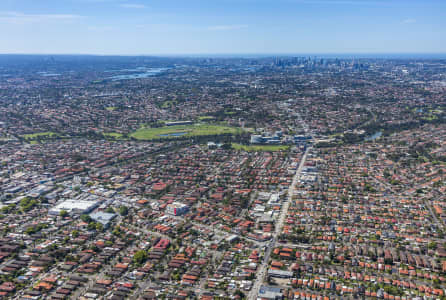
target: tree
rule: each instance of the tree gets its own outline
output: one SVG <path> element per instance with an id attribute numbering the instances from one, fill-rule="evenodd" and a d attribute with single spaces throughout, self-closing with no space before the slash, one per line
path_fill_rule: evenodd
<path id="1" fill-rule="evenodd" d="M 234 295 L 238 296 L 242 299 L 245 299 L 246 298 L 245 294 L 241 291 L 240 290 L 236 290 L 234 294 Z"/>
<path id="2" fill-rule="evenodd" d="M 38 203 L 36 200 L 30 198 L 30 197 L 26 197 L 21 200 L 20 201 L 20 206 L 22 209 L 22 211 L 26 212 L 30 210 L 35 207 Z"/>
<path id="3" fill-rule="evenodd" d="M 103 231 L 103 225 L 101 223 L 97 222 L 96 225 L 96 231 L 100 231 L 99 232 Z"/>
<path id="4" fill-rule="evenodd" d="M 66 218 L 64 217 L 68 216 L 68 212 L 65 210 L 61 210 L 59 214 L 62 218 Z"/>
<path id="5" fill-rule="evenodd" d="M 435 250 L 437 247 L 437 243 L 435 241 L 431 241 L 433 242 L 428 243 L 428 249 L 430 249 Z"/>
<path id="6" fill-rule="evenodd" d="M 96 223 L 94 222 L 90 222 L 92 223 L 89 223 L 87 227 L 89 231 L 90 230 L 95 230 L 96 228 Z"/>
<path id="7" fill-rule="evenodd" d="M 116 236 L 120 236 L 122 234 L 121 230 L 119 226 L 116 226 L 112 232 L 112 234 Z"/>
<path id="8" fill-rule="evenodd" d="M 138 250 L 134 255 L 133 260 L 137 265 L 141 265 L 146 261 L 148 257 L 148 253 L 144 250 Z"/>
<path id="9" fill-rule="evenodd" d="M 222 146 L 221 148 L 225 150 L 229 150 L 232 149 L 232 144 L 228 142 L 225 142 Z"/>
<path id="10" fill-rule="evenodd" d="M 80 217 L 83 222 L 88 223 L 92 222 L 92 220 L 90 216 L 86 214 L 82 214 L 84 215 L 80 215 L 82 216 Z"/>
<path id="11" fill-rule="evenodd" d="M 126 216 L 128 213 L 128 208 L 125 206 L 121 206 L 119 210 L 120 215 L 122 216 Z"/>

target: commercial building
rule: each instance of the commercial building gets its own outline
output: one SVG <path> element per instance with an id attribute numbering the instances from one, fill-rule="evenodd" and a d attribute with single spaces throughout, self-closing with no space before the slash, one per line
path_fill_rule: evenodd
<path id="1" fill-rule="evenodd" d="M 280 144 L 281 142 L 281 137 L 277 135 L 270 136 L 256 135 L 251 135 L 250 142 L 252 144 Z"/>
<path id="2" fill-rule="evenodd" d="M 267 286 L 262 286 L 259 291 L 258 297 L 261 299 L 270 299 L 274 300 L 283 299 L 283 294 L 280 288 Z"/>
<path id="3" fill-rule="evenodd" d="M 73 200 L 67 200 L 58 204 L 54 207 L 50 209 L 48 213 L 51 215 L 56 215 L 60 214 L 61 211 L 67 211 L 68 213 L 79 214 L 85 214 L 90 212 L 97 207 L 98 207 L 99 203 L 98 201 Z"/>
<path id="4" fill-rule="evenodd" d="M 108 227 L 113 219 L 116 217 L 116 214 L 112 213 L 107 213 L 100 211 L 99 212 L 95 212 L 90 214 L 89 216 L 95 221 L 100 223 L 105 227 L 103 228 L 108 228 Z"/>
<path id="5" fill-rule="evenodd" d="M 194 123 L 191 121 L 175 121 L 171 122 L 166 122 L 165 125 L 168 126 L 186 125 L 191 125 Z"/>
<path id="6" fill-rule="evenodd" d="M 178 202 L 174 202 L 166 206 L 166 213 L 177 216 L 185 214 L 189 209 L 190 208 L 186 205 L 182 203 Z"/>
<path id="7" fill-rule="evenodd" d="M 293 276 L 293 272 L 289 271 L 277 270 L 273 269 L 269 269 L 268 272 L 268 276 L 280 278 L 291 278 Z"/>

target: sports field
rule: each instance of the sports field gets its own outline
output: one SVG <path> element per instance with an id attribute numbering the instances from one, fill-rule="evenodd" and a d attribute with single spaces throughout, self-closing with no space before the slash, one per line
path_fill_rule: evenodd
<path id="1" fill-rule="evenodd" d="M 48 137 L 55 137 L 59 134 L 52 132 L 39 132 L 41 133 L 26 134 L 21 136 L 24 138 L 28 140 L 36 139 L 38 137 L 43 137 L 47 138 Z"/>
<path id="2" fill-rule="evenodd" d="M 130 136 L 140 140 L 165 139 L 184 137 L 202 136 L 209 135 L 235 134 L 239 134 L 243 132 L 241 128 L 218 125 L 196 124 L 191 125 L 185 125 L 167 126 L 156 128 L 143 128 L 139 129 L 130 135 Z"/>

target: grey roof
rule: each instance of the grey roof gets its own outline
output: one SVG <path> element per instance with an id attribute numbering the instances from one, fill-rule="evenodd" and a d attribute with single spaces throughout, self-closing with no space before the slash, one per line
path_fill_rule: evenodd
<path id="1" fill-rule="evenodd" d="M 107 213 L 103 212 L 99 211 L 101 212 L 95 212 L 90 214 L 89 216 L 94 220 L 104 225 L 108 224 L 111 221 L 116 217 L 116 214 L 112 213 Z"/>

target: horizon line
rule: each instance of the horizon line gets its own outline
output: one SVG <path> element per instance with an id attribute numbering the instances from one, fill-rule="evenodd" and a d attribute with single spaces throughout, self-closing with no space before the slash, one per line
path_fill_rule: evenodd
<path id="1" fill-rule="evenodd" d="M 379 59 L 383 56 L 408 56 L 412 55 L 418 58 L 425 56 L 444 56 L 446 59 L 446 52 L 299 52 L 283 52 L 275 53 L 273 52 L 269 53 L 265 52 L 253 53 L 245 52 L 239 53 L 233 52 L 235 53 L 163 53 L 141 54 L 110 54 L 88 53 L 12 53 L 0 53 L 0 56 L 46 56 L 83 56 L 114 57 L 170 57 L 168 58 L 176 57 L 180 58 L 189 57 L 204 57 L 208 58 L 217 57 L 223 57 L 244 58 L 247 56 L 263 57 L 280 56 L 286 57 L 295 56 L 331 56 L 335 55 L 342 56 L 368 56 L 368 58 L 374 58 L 373 55 L 380 56 Z"/>

